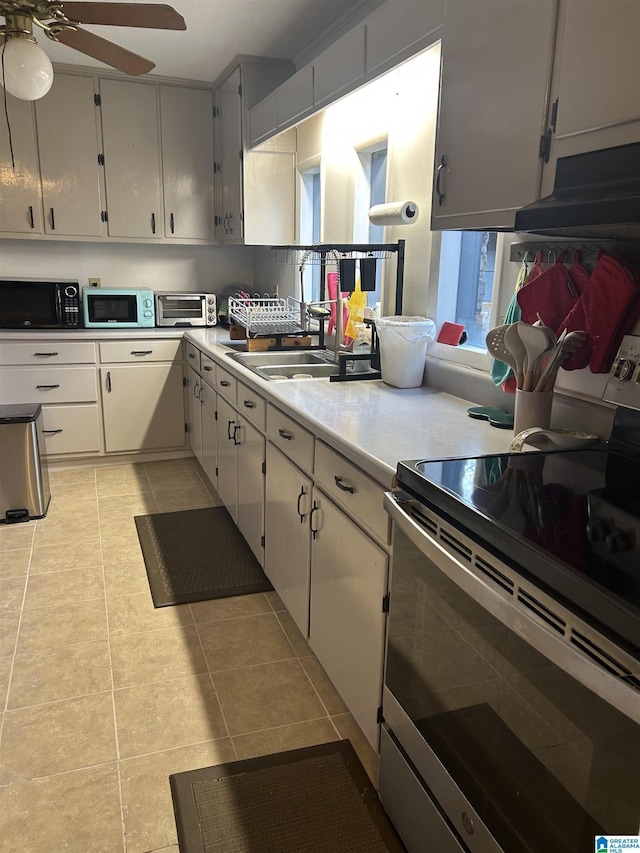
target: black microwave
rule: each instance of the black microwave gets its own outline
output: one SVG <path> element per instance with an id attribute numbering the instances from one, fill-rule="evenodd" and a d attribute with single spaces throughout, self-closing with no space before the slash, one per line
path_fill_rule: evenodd
<path id="1" fill-rule="evenodd" d="M 59 281 L 20 279 L 0 279 L 0 328 L 50 329 L 57 328 L 76 328 L 81 325 L 80 298 L 80 289 L 77 281 Z"/>

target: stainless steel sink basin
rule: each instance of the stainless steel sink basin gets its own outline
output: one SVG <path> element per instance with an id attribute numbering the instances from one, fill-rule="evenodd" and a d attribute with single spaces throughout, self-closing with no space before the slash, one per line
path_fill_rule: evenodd
<path id="1" fill-rule="evenodd" d="M 251 369 L 258 375 L 267 380 L 288 379 L 326 378 L 339 372 L 338 366 L 332 362 L 333 353 L 323 350 L 310 351 L 300 350 L 288 351 L 242 352 L 228 353 L 229 357 Z"/>

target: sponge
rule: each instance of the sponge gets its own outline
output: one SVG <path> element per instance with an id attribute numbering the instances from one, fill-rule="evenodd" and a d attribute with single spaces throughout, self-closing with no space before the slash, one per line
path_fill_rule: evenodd
<path id="1" fill-rule="evenodd" d="M 455 346 L 457 346 L 460 342 L 464 332 L 464 325 L 445 321 L 436 339 L 439 342 Z"/>

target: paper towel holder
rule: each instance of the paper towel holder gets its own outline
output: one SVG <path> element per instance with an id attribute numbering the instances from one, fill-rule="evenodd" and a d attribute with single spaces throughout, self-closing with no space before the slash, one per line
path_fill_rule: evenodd
<path id="1" fill-rule="evenodd" d="M 413 224 L 418 218 L 419 212 L 419 208 L 416 202 L 408 200 L 393 202 L 388 202 L 372 206 L 368 212 L 368 218 L 374 224 L 383 225 L 404 225 Z"/>

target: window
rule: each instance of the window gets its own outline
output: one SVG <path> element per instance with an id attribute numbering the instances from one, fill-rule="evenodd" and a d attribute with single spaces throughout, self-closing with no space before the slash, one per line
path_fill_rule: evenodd
<path id="1" fill-rule="evenodd" d="M 301 243 L 306 245 L 319 243 L 321 238 L 321 190 L 320 169 L 318 165 L 301 173 L 300 237 Z M 304 296 L 307 302 L 320 299 L 320 267 L 316 264 L 311 264 L 306 267 L 303 274 L 304 278 Z"/>
<path id="2" fill-rule="evenodd" d="M 384 227 L 370 223 L 368 217 L 368 211 L 374 205 L 384 203 L 386 199 L 387 165 L 387 139 L 358 152 L 361 166 L 360 174 L 356 177 L 354 215 L 354 243 L 385 243 Z M 378 262 L 376 269 L 376 291 L 367 293 L 367 303 L 370 308 L 382 299 L 382 262 Z"/>
<path id="3" fill-rule="evenodd" d="M 441 233 L 440 258 L 438 278 L 436 323 L 439 330 L 445 321 L 463 324 L 468 338 L 463 345 L 464 349 L 486 352 L 485 336 L 493 324 L 494 311 L 497 259 L 502 241 L 495 232 L 483 231 L 446 231 Z"/>

